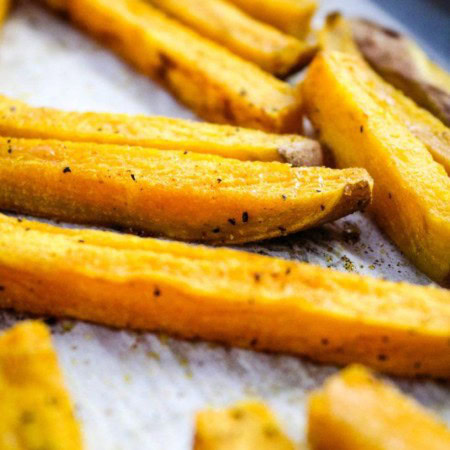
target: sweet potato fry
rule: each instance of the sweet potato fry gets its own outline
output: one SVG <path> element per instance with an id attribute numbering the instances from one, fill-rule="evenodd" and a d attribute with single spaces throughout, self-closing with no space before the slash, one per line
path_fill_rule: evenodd
<path id="1" fill-rule="evenodd" d="M 224 0 L 191 0 L 187 2 L 183 0 L 149 0 L 153 4 L 197 31 L 202 35 L 211 39 L 228 48 L 234 53 L 254 63 L 269 72 L 279 76 L 284 76 L 300 68 L 311 60 L 316 51 L 317 47 L 310 45 L 256 20 L 249 16 L 238 8 Z"/>
<path id="2" fill-rule="evenodd" d="M 370 84 L 366 83 L 366 65 L 354 56 L 338 52 L 325 52 L 318 56 L 309 68 L 303 87 L 307 112 L 314 125 L 320 130 L 321 139 L 332 149 L 339 167 L 365 167 L 375 180 L 374 197 L 372 210 L 378 223 L 406 255 L 424 272 L 437 281 L 445 285 L 450 283 L 450 179 L 441 165 L 435 162 L 426 148 L 396 116 L 373 99 L 374 93 Z"/>
<path id="3" fill-rule="evenodd" d="M 271 411 L 264 403 L 253 401 L 248 401 L 236 405 L 228 409 L 212 409 L 200 411 L 196 417 L 196 426 L 194 450 L 295 450 L 294 444 L 284 435 Z"/>
<path id="4" fill-rule="evenodd" d="M 29 321 L 17 325 L 0 336 L 0 449 L 5 450 L 28 450 L 35 449 L 80 450 L 83 446 L 79 427 L 74 416 L 73 408 L 65 388 L 62 376 L 47 328 L 42 323 Z"/>
<path id="5" fill-rule="evenodd" d="M 9 0 L 0 0 L 0 23 L 1 25 L 4 21 L 11 6 L 11 1 Z"/>
<path id="6" fill-rule="evenodd" d="M 66 112 L 50 108 L 34 108 L 20 101 L 0 96 L 0 134 L 4 136 L 63 140 L 77 142 L 85 142 L 139 146 L 160 149 L 191 151 L 199 153 L 208 153 L 243 160 L 278 161 L 291 163 L 296 166 L 323 166 L 324 156 L 321 147 L 317 142 L 298 135 L 285 135 L 269 134 L 261 131 L 222 125 L 195 122 L 188 120 L 149 116 L 131 116 L 123 114 Z"/>
<path id="7" fill-rule="evenodd" d="M 317 0 L 230 0 L 235 4 L 252 16 L 262 21 L 272 25 L 287 33 L 295 36 L 298 38 L 304 38 L 309 32 L 311 19 L 317 8 Z"/>
<path id="8" fill-rule="evenodd" d="M 377 102 L 380 106 L 392 112 L 394 116 L 398 117 L 415 137 L 422 141 L 437 162 L 443 165 L 449 175 L 450 173 L 450 130 L 442 122 L 427 111 L 419 107 L 402 93 L 381 79 L 367 64 L 365 70 L 360 72 L 361 80 L 371 87 L 370 94 L 373 100 Z M 319 35 L 319 41 L 321 48 L 328 51 L 334 50 L 352 54 L 363 59 L 362 55 L 354 41 L 350 24 L 339 14 L 335 13 L 328 16 L 325 25 Z"/>
<path id="9" fill-rule="evenodd" d="M 364 169 L 339 170 L 320 167 L 296 168 L 277 162 L 248 162 L 195 153 L 153 150 L 145 148 L 55 141 L 0 138 L 0 208 L 7 210 L 80 223 L 123 227 L 153 235 L 192 241 L 205 241 L 213 243 L 237 243 L 253 241 L 287 234 L 337 219 L 367 206 L 371 197 L 372 180 Z"/>
<path id="10" fill-rule="evenodd" d="M 446 450 L 450 448 L 450 430 L 437 418 L 417 403 L 389 385 L 377 379 L 363 367 L 353 366 L 328 379 L 323 388 L 312 394 L 309 401 L 309 414 L 308 433 L 311 450 L 353 450 L 357 449 L 386 450 L 402 449 L 415 450 L 431 449 L 436 450 Z"/>
<path id="11" fill-rule="evenodd" d="M 66 229 L 40 223 L 0 215 L 0 307 L 35 313 L 72 317 L 118 327 L 163 331 L 186 338 L 201 338 L 254 349 L 293 353 L 308 356 L 319 362 L 343 364 L 359 362 L 386 372 L 413 376 L 418 374 L 450 378 L 450 292 L 442 289 L 389 282 L 331 270 L 310 265 L 227 249 L 218 249 L 99 231 Z"/>
<path id="12" fill-rule="evenodd" d="M 301 131 L 302 104 L 297 89 L 267 73 L 255 65 L 238 57 L 225 48 L 199 35 L 189 28 L 170 18 L 144 0 L 66 0 L 68 14 L 74 22 L 104 43 L 144 73 L 163 84 L 183 102 L 203 118 L 212 122 L 226 123 L 282 133 Z"/>
<path id="13" fill-rule="evenodd" d="M 413 41 L 401 34 L 366 20 L 355 20 L 351 21 L 353 34 L 360 50 L 364 56 L 380 75 L 410 97 L 418 104 L 432 113 L 450 127 L 450 74 L 429 59 L 425 52 Z"/>

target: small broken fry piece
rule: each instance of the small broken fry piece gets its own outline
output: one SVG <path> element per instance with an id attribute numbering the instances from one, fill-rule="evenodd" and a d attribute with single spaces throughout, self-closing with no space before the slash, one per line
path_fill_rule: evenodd
<path id="1" fill-rule="evenodd" d="M 0 134 L 4 136 L 61 140 L 66 141 L 139 146 L 157 149 L 179 150 L 213 154 L 243 160 L 273 161 L 288 162 L 295 166 L 323 166 L 324 157 L 321 147 L 316 141 L 297 135 L 282 135 L 266 133 L 262 131 L 223 125 L 196 122 L 188 120 L 149 116 L 132 116 L 124 114 L 67 112 L 49 108 L 40 108 L 32 107 L 20 101 L 0 96 Z"/>
<path id="2" fill-rule="evenodd" d="M 392 386 L 377 379 L 363 367 L 353 365 L 327 380 L 324 387 L 311 395 L 309 401 L 308 434 L 311 450 L 353 450 L 357 449 L 386 450 L 402 449 L 413 450 L 431 449 L 436 450 L 448 450 L 450 446 L 450 430 L 436 417 L 413 400 L 407 397 Z"/>
<path id="3" fill-rule="evenodd" d="M 354 37 L 360 50 L 364 56 L 380 75 L 411 98 L 419 105 L 428 110 L 450 127 L 450 74 L 431 61 L 423 50 L 413 41 L 401 34 L 366 20 L 352 20 L 351 25 Z"/>
<path id="4" fill-rule="evenodd" d="M 285 76 L 294 71 L 299 69 L 311 60 L 316 51 L 316 47 L 303 42 L 268 25 L 255 20 L 227 1 L 221 0 L 174 0 L 149 0 L 155 5 L 197 31 L 202 35 L 211 39 L 228 48 L 234 53 L 254 63 L 269 72 L 279 76 Z"/>
<path id="5" fill-rule="evenodd" d="M 450 130 L 438 119 L 425 109 L 419 107 L 401 92 L 381 79 L 367 64 L 366 70 L 358 72 L 363 82 L 371 88 L 369 93 L 374 101 L 400 119 L 413 135 L 423 143 L 436 161 L 443 165 L 448 174 L 450 174 Z M 326 22 L 319 35 L 319 41 L 321 48 L 327 51 L 333 50 L 351 54 L 364 59 L 355 42 L 350 24 L 338 12 L 328 16 Z"/>
<path id="6" fill-rule="evenodd" d="M 366 207 L 371 199 L 372 180 L 364 169 L 337 170 L 322 167 L 296 168 L 277 162 L 248 162 L 188 152 L 152 150 L 146 148 L 40 140 L 0 138 L 0 209 L 80 223 L 128 228 L 148 234 L 190 241 L 204 241 L 217 244 L 249 242 L 284 235 L 332 221 Z"/>
<path id="7" fill-rule="evenodd" d="M 331 148 L 339 167 L 365 167 L 375 180 L 374 199 L 371 209 L 379 225 L 408 257 L 425 273 L 436 281 L 445 285 L 450 283 L 450 179 L 442 166 L 434 161 L 424 144 L 414 136 L 398 117 L 383 107 L 373 98 L 375 94 L 370 83 L 366 83 L 366 65 L 357 57 L 338 52 L 324 52 L 316 58 L 309 68 L 303 87 L 307 114 L 316 128 L 320 130 L 320 139 Z"/>
<path id="8" fill-rule="evenodd" d="M 410 376 L 421 375 L 450 378 L 450 292 L 442 289 L 389 282 L 331 270 L 311 265 L 227 249 L 219 249 L 100 231 L 61 228 L 41 223 L 0 215 L 0 307 L 40 314 L 67 316 L 114 326 L 165 332 L 186 338 L 200 338 L 248 348 L 306 355 L 316 361 L 339 364 L 359 362 L 386 372 Z"/>
<path id="9" fill-rule="evenodd" d="M 196 425 L 194 450 L 295 450 L 294 445 L 282 431 L 273 414 L 264 403 L 254 401 L 241 403 L 227 409 L 210 409 L 199 412 L 196 417 Z"/>
<path id="10" fill-rule="evenodd" d="M 305 38 L 310 29 L 310 21 L 317 8 L 317 0 L 230 0 L 235 4 L 250 15 L 279 29 L 300 39 Z"/>
<path id="11" fill-rule="evenodd" d="M 141 71 L 163 84 L 183 102 L 203 118 L 211 122 L 226 123 L 280 133 L 297 132 L 302 129 L 302 105 L 298 90 L 288 84 L 277 79 L 253 64 L 233 54 L 225 48 L 199 35 L 192 30 L 166 15 L 143 0 L 70 0 L 67 4 L 69 17 L 77 24 L 111 48 Z"/>
<path id="12" fill-rule="evenodd" d="M 0 449 L 5 450 L 28 450 L 35 449 L 80 450 L 82 446 L 82 439 L 70 399 L 65 387 L 62 374 L 58 366 L 57 357 L 51 343 L 50 334 L 45 326 L 38 322 L 29 321 L 21 323 L 0 335 Z"/>

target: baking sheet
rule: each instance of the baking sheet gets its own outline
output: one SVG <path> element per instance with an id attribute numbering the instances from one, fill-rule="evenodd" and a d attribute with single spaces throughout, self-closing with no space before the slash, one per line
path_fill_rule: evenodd
<path id="1" fill-rule="evenodd" d="M 207 406 L 223 406 L 248 397 L 264 399 L 274 409 L 287 433 L 299 443 L 304 439 L 306 394 L 337 369 L 288 356 L 263 354 L 204 343 L 192 343 L 150 333 L 139 333 L 116 330 L 75 321 L 64 320 L 51 323 L 53 337 L 82 426 L 86 447 L 91 450 L 142 449 L 160 449 L 187 450 L 191 447 L 194 411 Z M 16 97 L 32 104 L 84 111 L 89 110 L 166 115 L 173 117 L 194 118 L 191 112 L 180 105 L 168 94 L 146 78 L 137 74 L 112 54 L 29 0 L 20 0 L 5 26 L 0 44 L 0 93 Z M 257 245 L 246 245 L 247 250 L 299 260 L 394 280 L 404 280 L 425 285 L 430 280 L 414 269 L 365 215 L 358 213 L 322 228 Z M 396 379 L 395 383 L 450 422 L 450 385 L 427 380 L 416 381 Z M 324 1 L 316 21 L 320 21 L 326 11 L 339 10 L 355 15 L 362 15 L 400 29 L 404 28 L 372 3 L 364 0 Z M 0 311 L 0 328 L 4 328 L 25 317 Z M 430 51 L 435 58 L 445 64 L 445 55 Z"/>

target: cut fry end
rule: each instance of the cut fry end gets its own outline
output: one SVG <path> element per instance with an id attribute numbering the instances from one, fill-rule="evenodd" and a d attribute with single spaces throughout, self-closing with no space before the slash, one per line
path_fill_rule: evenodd
<path id="1" fill-rule="evenodd" d="M 324 387 L 311 395 L 309 401 L 308 436 L 312 450 L 322 450 L 329 449 L 348 450 L 359 449 L 384 450 L 398 449 L 421 450 L 427 448 L 437 450 L 444 450 L 450 448 L 450 432 L 441 421 L 417 403 L 400 393 L 397 389 L 377 379 L 363 367 L 353 366 L 328 379 Z"/>
<path id="2" fill-rule="evenodd" d="M 51 343 L 50 333 L 42 323 L 29 321 L 20 324 L 0 335 L 0 449 L 18 449 L 57 448 L 63 450 L 81 450 L 82 446 L 80 430 L 75 418 L 72 405 L 64 385 L 62 374 L 58 366 L 57 358 Z"/>
<path id="3" fill-rule="evenodd" d="M 294 450 L 294 445 L 283 433 L 273 414 L 265 404 L 255 401 L 247 401 L 227 409 L 217 410 L 210 409 L 199 412 L 196 417 L 196 425 L 194 450 L 226 450 L 243 449 L 274 450 Z"/>

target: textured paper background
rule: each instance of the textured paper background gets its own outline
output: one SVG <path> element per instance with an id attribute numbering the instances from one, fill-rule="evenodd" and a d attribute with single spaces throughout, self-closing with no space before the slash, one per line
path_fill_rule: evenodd
<path id="1" fill-rule="evenodd" d="M 336 368 L 320 366 L 294 357 L 261 354 L 202 343 L 191 343 L 162 336 L 114 330 L 73 321 L 60 321 L 52 325 L 54 340 L 82 425 L 87 448 L 99 450 L 128 449 L 161 449 L 186 450 L 190 448 L 194 412 L 201 407 L 226 405 L 247 397 L 264 398 L 274 409 L 287 432 L 299 443 L 304 437 L 306 395 L 309 390 L 320 385 Z M 136 73 L 108 52 L 63 22 L 29 1 L 21 0 L 6 24 L 0 44 L 0 92 L 35 104 L 69 109 L 156 114 L 177 117 L 193 118 L 192 114 L 152 82 Z M 392 279 L 424 284 L 430 281 L 413 268 L 365 216 L 356 214 L 329 226 L 260 245 L 247 246 L 249 250 Z M 426 380 L 412 381 L 396 379 L 400 387 L 437 412 L 450 424 L 450 385 Z M 401 28 L 399 24 L 370 3 L 362 0 L 324 1 L 317 22 L 326 11 L 339 9 L 349 13 L 362 15 Z M 5 328 L 23 317 L 0 312 L 0 328 Z M 357 243 L 348 240 L 348 230 L 362 232 Z M 444 55 L 434 54 L 441 62 Z"/>

